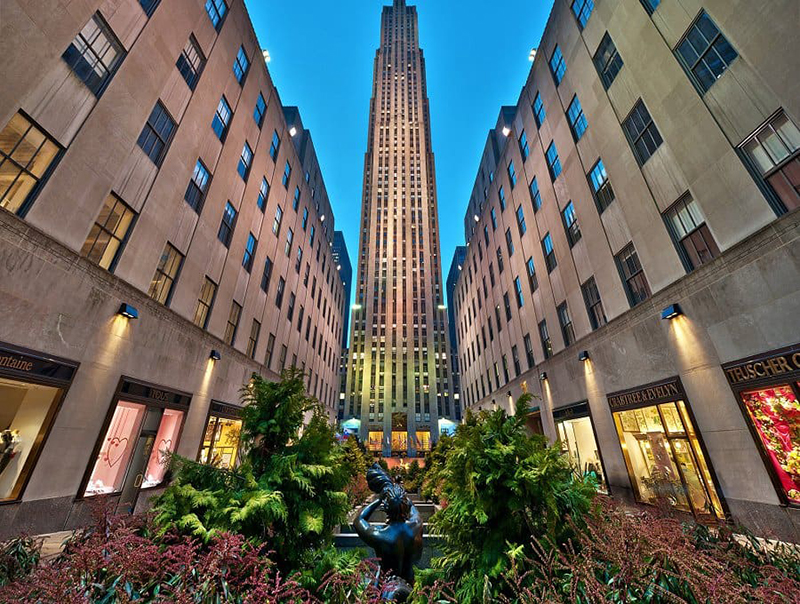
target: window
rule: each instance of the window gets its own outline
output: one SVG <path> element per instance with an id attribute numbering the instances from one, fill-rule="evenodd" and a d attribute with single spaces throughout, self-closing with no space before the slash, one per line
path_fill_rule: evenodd
<path id="1" fill-rule="evenodd" d="M 203 329 L 206 329 L 210 317 L 210 313 L 214 302 L 217 289 L 217 285 L 210 279 L 206 276 L 202 285 L 196 308 L 195 314 L 192 322 Z"/>
<path id="2" fill-rule="evenodd" d="M 549 233 L 547 233 L 541 243 L 548 273 L 552 272 L 557 267 L 557 260 L 554 251 L 551 237 Z"/>
<path id="3" fill-rule="evenodd" d="M 493 230 L 497 230 L 497 218 L 495 209 L 493 206 L 490 211 L 490 216 L 493 228 Z"/>
<path id="4" fill-rule="evenodd" d="M 253 117 L 259 129 L 262 127 L 266 111 L 266 103 L 262 94 L 260 92 L 255 106 Z"/>
<path id="5" fill-rule="evenodd" d="M 623 62 L 609 34 L 607 32 L 602 39 L 594 56 L 593 61 L 605 88 L 608 89 L 623 66 Z"/>
<path id="6" fill-rule="evenodd" d="M 271 259 L 268 256 L 265 261 L 265 263 L 261 283 L 261 289 L 265 292 L 267 292 L 271 278 L 273 263 Z"/>
<path id="7" fill-rule="evenodd" d="M 523 130 L 520 135 L 518 141 L 521 154 L 524 163 L 525 159 L 526 160 L 529 155 L 529 148 L 527 139 L 525 131 Z"/>
<path id="8" fill-rule="evenodd" d="M 698 205 L 688 192 L 683 197 L 664 213 L 664 217 L 672 237 L 683 253 L 688 257 L 690 270 L 708 262 L 719 255 L 720 251 L 712 235 L 707 226 L 703 215 Z"/>
<path id="9" fill-rule="evenodd" d="M 659 132 L 640 98 L 635 105 L 631 113 L 623 122 L 623 127 L 630 141 L 633 146 L 634 152 L 640 164 L 644 164 L 661 144 L 663 142 Z"/>
<path id="10" fill-rule="evenodd" d="M 233 71 L 239 84 L 242 85 L 249 69 L 249 60 L 246 55 L 244 48 L 241 45 L 233 64 Z"/>
<path id="11" fill-rule="evenodd" d="M 239 322 L 241 317 L 242 307 L 236 301 L 232 301 L 232 303 L 227 322 L 223 340 L 228 345 L 233 346 L 238 329 Z"/>
<path id="12" fill-rule="evenodd" d="M 261 323 L 254 318 L 251 327 L 251 331 L 248 339 L 248 343 L 246 353 L 248 357 L 255 360 L 255 354 L 261 327 Z M 271 348 L 268 342 L 267 359 L 268 359 L 267 366 L 270 366 Z M 274 335 L 270 334 L 272 344 L 274 345 Z"/>
<path id="13" fill-rule="evenodd" d="M 582 30 L 586 25 L 594 7 L 593 0 L 572 0 L 571 8 L 578 22 L 579 28 Z"/>
<path id="14" fill-rule="evenodd" d="M 107 197 L 93 226 L 81 250 L 81 255 L 102 268 L 109 270 L 114 266 L 125 243 L 131 227 L 137 214 L 114 193 L 110 193 Z"/>
<path id="15" fill-rule="evenodd" d="M 505 210 L 506 206 L 506 200 L 504 192 L 504 189 L 501 185 L 498 191 L 498 195 L 501 212 Z"/>
<path id="16" fill-rule="evenodd" d="M 603 160 L 599 159 L 589 173 L 589 179 L 599 213 L 602 213 L 611 203 L 615 198 L 614 192 L 602 161 Z"/>
<path id="17" fill-rule="evenodd" d="M 516 299 L 518 308 L 522 308 L 524 304 L 524 298 L 522 290 L 521 282 L 519 277 L 515 277 L 514 282 L 516 295 Z"/>
<path id="18" fill-rule="evenodd" d="M 518 354 L 518 350 L 515 344 L 512 348 L 512 360 L 514 368 L 515 376 L 516 378 L 521 372 L 521 367 Z"/>
<path id="19" fill-rule="evenodd" d="M 591 326 L 593 330 L 597 329 L 607 323 L 599 293 L 594 277 L 590 277 L 581 287 Z"/>
<path id="20" fill-rule="evenodd" d="M 505 237 L 507 245 L 508 252 L 510 258 L 514 252 L 514 248 L 513 239 L 510 228 L 507 228 L 505 232 Z"/>
<path id="21" fill-rule="evenodd" d="M 218 232 L 218 238 L 226 248 L 229 248 L 236 222 L 237 216 L 237 212 L 233 205 L 228 201 L 226 204 L 222 217 L 221 223 Z"/>
<path id="22" fill-rule="evenodd" d="M 205 59 L 194 37 L 190 35 L 188 42 L 177 59 L 176 66 L 190 89 L 194 90 L 205 63 Z"/>
<path id="23" fill-rule="evenodd" d="M 161 304 L 168 304 L 172 294 L 173 286 L 182 264 L 183 256 L 176 248 L 169 243 L 167 243 L 162 254 L 149 288 L 148 295 Z"/>
<path id="24" fill-rule="evenodd" d="M 276 307 L 281 308 L 282 304 L 285 287 L 285 280 L 283 277 L 279 277 L 279 279 L 276 290 L 276 294 L 275 303 Z"/>
<path id="25" fill-rule="evenodd" d="M 296 295 L 294 292 L 290 292 L 286 318 L 290 323 L 293 319 L 294 311 L 296 303 Z"/>
<path id="26" fill-rule="evenodd" d="M 271 368 L 272 361 L 275 341 L 275 335 L 272 333 L 270 333 L 268 339 L 267 348 L 265 358 L 265 365 L 269 368 Z M 285 353 L 283 353 L 283 362 L 285 362 Z M 283 346 L 284 352 L 287 347 Z"/>
<path id="27" fill-rule="evenodd" d="M 660 4 L 661 0 L 640 0 L 645 9 L 648 13 L 648 14 L 652 15 L 653 13 Z"/>
<path id="28" fill-rule="evenodd" d="M 300 333 L 302 328 L 304 316 L 304 306 L 302 305 L 301 304 L 300 309 L 298 315 L 297 329 L 298 333 Z"/>
<path id="29" fill-rule="evenodd" d="M 95 96 L 99 97 L 112 78 L 124 55 L 123 47 L 97 12 L 76 36 L 62 57 L 79 79 L 84 82 Z"/>
<path id="30" fill-rule="evenodd" d="M 270 190 L 269 184 L 264 176 L 262 179 L 259 189 L 259 192 L 257 200 L 257 206 L 263 213 L 265 210 Z"/>
<path id="31" fill-rule="evenodd" d="M 274 131 L 271 143 L 269 152 L 271 157 L 273 161 L 277 161 L 278 151 L 279 153 L 280 145 L 281 141 L 277 131 Z"/>
<path id="32" fill-rule="evenodd" d="M 218 405 L 212 401 L 211 405 L 212 411 L 205 429 L 201 452 L 199 459 L 200 463 L 211 465 L 221 469 L 232 470 L 239 466 L 239 450 L 242 421 L 235 415 L 228 416 L 220 410 L 225 407 L 218 407 L 219 411 L 214 408 Z"/>
<path id="33" fill-rule="evenodd" d="M 567 116 L 574 139 L 577 141 L 581 138 L 588 126 L 587 122 L 577 95 L 575 95 L 570 104 L 567 111 Z"/>
<path id="34" fill-rule="evenodd" d="M 202 162 L 198 159 L 184 197 L 186 202 L 193 208 L 196 213 L 200 214 L 202 209 L 210 178 L 210 174 Z"/>
<path id="35" fill-rule="evenodd" d="M 282 219 L 283 212 L 281 206 L 277 204 L 273 222 L 272 229 L 273 233 L 277 236 L 279 235 Z"/>
<path id="36" fill-rule="evenodd" d="M 487 249 L 490 243 L 488 228 L 487 226 L 484 226 L 484 231 L 483 229 L 485 243 L 487 247 Z"/>
<path id="37" fill-rule="evenodd" d="M 511 309 L 510 300 L 508 292 L 505 292 L 503 296 L 504 306 L 506 321 L 509 322 L 512 316 Z"/>
<path id="38" fill-rule="evenodd" d="M 648 283 L 634 247 L 632 243 L 626 246 L 616 257 L 617 262 L 629 302 L 632 307 L 645 300 L 650 297 L 650 292 Z"/>
<path id="39" fill-rule="evenodd" d="M 573 202 L 571 200 L 562 212 L 562 219 L 570 246 L 573 247 L 581 238 L 581 234 L 576 215 Z"/>
<path id="40" fill-rule="evenodd" d="M 27 203 L 32 199 L 40 184 L 59 155 L 60 149 L 52 139 L 21 113 L 16 113 L 0 133 L 0 207 L 14 213 L 21 213 L 27 209 Z"/>
<path id="41" fill-rule="evenodd" d="M 497 258 L 498 264 L 498 270 L 501 275 L 504 269 L 504 266 L 501 248 L 499 246 L 496 251 Z"/>
<path id="42" fill-rule="evenodd" d="M 309 240 L 309 244 L 311 248 L 313 248 L 315 236 L 315 228 L 313 225 L 310 227 Z"/>
<path id="43" fill-rule="evenodd" d="M 158 166 L 160 166 L 168 148 L 173 133 L 176 125 L 174 121 L 159 100 L 153 109 L 138 139 L 137 143 L 151 160 Z"/>
<path id="44" fill-rule="evenodd" d="M 512 191 L 517 181 L 513 160 L 508 162 L 507 171 Z"/>
<path id="45" fill-rule="evenodd" d="M 253 159 L 253 151 L 247 142 L 245 142 L 241 154 L 240 159 L 238 163 L 237 170 L 242 179 L 246 181 L 248 178 Z"/>
<path id="46" fill-rule="evenodd" d="M 296 273 L 299 275 L 302 264 L 303 252 L 303 248 L 300 246 L 298 246 L 297 249 L 295 268 Z"/>
<path id="47" fill-rule="evenodd" d="M 553 354 L 553 350 L 551 341 L 546 323 L 546 320 L 542 320 L 538 325 L 541 343 L 543 348 L 545 359 L 549 359 Z"/>
<path id="48" fill-rule="evenodd" d="M 566 68 L 565 62 L 560 49 L 557 44 L 549 62 L 550 69 L 555 81 L 556 85 L 560 84 L 564 76 Z"/>
<path id="49" fill-rule="evenodd" d="M 212 128 L 216 134 L 220 141 L 224 141 L 226 137 L 232 114 L 231 109 L 225 97 L 223 95 L 220 100 L 213 119 L 212 120 Z"/>
<path id="50" fill-rule="evenodd" d="M 676 48 L 677 55 L 690 76 L 703 92 L 707 91 L 725 71 L 738 55 L 704 10 L 697 18 Z"/>
<path id="51" fill-rule="evenodd" d="M 758 170 L 780 199 L 787 210 L 791 210 L 800 206 L 800 130 L 786 115 L 782 108 L 777 114 L 755 132 L 741 147 Z"/>
<path id="52" fill-rule="evenodd" d="M 565 346 L 571 345 L 575 340 L 574 330 L 566 302 L 565 302 L 558 306 L 557 311 Z"/>
<path id="53" fill-rule="evenodd" d="M 561 166 L 558 154 L 554 141 L 551 142 L 546 152 L 546 158 L 548 166 L 548 170 L 553 181 L 561 174 Z"/>
<path id="54" fill-rule="evenodd" d="M 139 0 L 139 3 L 146 15 L 146 16 L 150 17 L 152 15 L 160 1 L 161 0 Z"/>
<path id="55" fill-rule="evenodd" d="M 284 170 L 282 178 L 282 183 L 285 188 L 288 189 L 290 179 L 292 170 L 291 166 L 288 159 L 285 164 Z"/>
<path id="56" fill-rule="evenodd" d="M 530 289 L 531 293 L 535 292 L 538 287 L 538 281 L 536 275 L 534 263 L 532 256 L 527 259 L 526 265 Z"/>
<path id="57" fill-rule="evenodd" d="M 534 359 L 532 343 L 531 339 L 530 334 L 524 334 L 524 343 L 527 361 L 528 365 L 528 369 L 534 368 L 535 363 L 535 359 Z"/>
<path id="58" fill-rule="evenodd" d="M 224 0 L 206 0 L 205 7 L 206 11 L 216 31 L 220 31 L 225 17 L 229 8 Z"/>
<path id="59" fill-rule="evenodd" d="M 288 350 L 286 345 L 282 345 L 281 347 L 281 351 L 279 360 L 280 368 L 281 371 L 285 369 L 286 365 L 286 361 Z"/>
<path id="60" fill-rule="evenodd" d="M 526 228 L 525 217 L 523 208 L 521 205 L 517 207 L 516 214 L 517 221 L 520 237 L 525 234 Z"/>
<path id="61" fill-rule="evenodd" d="M 296 213 L 297 211 L 299 206 L 300 196 L 300 190 L 298 185 L 295 190 L 293 198 L 293 209 Z"/>
<path id="62" fill-rule="evenodd" d="M 540 209 L 542 204 L 541 197 L 536 177 L 534 177 L 529 186 L 529 190 L 534 211 L 534 213 Z"/>
<path id="63" fill-rule="evenodd" d="M 537 127 L 541 127 L 546 117 L 546 113 L 543 104 L 540 93 L 537 92 L 532 106 L 534 117 Z"/>
<path id="64" fill-rule="evenodd" d="M 249 274 L 252 269 L 257 244 L 257 240 L 255 238 L 252 233 L 249 233 L 247 242 L 243 257 L 242 265 Z"/>

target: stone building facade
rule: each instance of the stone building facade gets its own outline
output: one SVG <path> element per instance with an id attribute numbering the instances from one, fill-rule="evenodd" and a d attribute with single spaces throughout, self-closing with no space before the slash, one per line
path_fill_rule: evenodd
<path id="1" fill-rule="evenodd" d="M 800 47 L 795 33 L 797 6 L 782 0 L 765 4 L 723 0 L 556 0 L 517 105 L 503 107 L 486 145 L 464 222 L 468 250 L 455 295 L 462 398 L 470 410 L 512 406 L 523 391 L 535 395 L 529 426 L 560 442 L 580 473 L 596 476 L 600 488 L 615 496 L 650 504 L 662 497 L 688 513 L 742 523 L 760 534 L 800 541 L 800 235 L 800 88 L 794 75 L 800 67 Z"/>
<path id="2" fill-rule="evenodd" d="M 87 501 L 96 494 L 111 494 L 123 510 L 143 504 L 165 479 L 165 450 L 231 467 L 238 457 L 239 391 L 254 372 L 275 380 L 282 369 L 293 365 L 304 370 L 308 391 L 335 417 L 345 293 L 331 254 L 334 219 L 311 140 L 296 108 L 282 106 L 242 0 L 104 0 L 52 3 L 45 12 L 37 2 L 11 0 L 3 4 L 0 31 L 0 286 L 0 535 L 50 531 L 78 525 L 85 519 Z"/>

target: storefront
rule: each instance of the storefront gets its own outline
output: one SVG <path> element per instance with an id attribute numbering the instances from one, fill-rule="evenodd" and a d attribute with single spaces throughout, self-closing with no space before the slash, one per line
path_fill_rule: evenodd
<path id="1" fill-rule="evenodd" d="M 526 425 L 529 431 L 533 434 L 544 435 L 544 429 L 539 406 L 531 408 L 531 409 L 526 417 Z"/>
<path id="2" fill-rule="evenodd" d="M 103 494 L 120 494 L 118 510 L 122 512 L 132 511 L 140 490 L 157 487 L 164 481 L 169 461 L 169 456 L 177 447 L 185 418 L 191 399 L 190 395 L 122 377 L 92 457 L 93 462 L 82 484 L 79 495 L 86 497 Z"/>
<path id="3" fill-rule="evenodd" d="M 785 505 L 800 506 L 800 343 L 790 347 L 723 365 L 723 369 L 736 397 L 780 498 Z"/>
<path id="4" fill-rule="evenodd" d="M 241 408 L 212 400 L 203 440 L 198 458 L 199 463 L 207 464 L 224 469 L 232 469 L 238 467 L 240 461 L 239 457 L 242 422 L 241 417 Z"/>
<path id="5" fill-rule="evenodd" d="M 554 410 L 553 417 L 559 441 L 563 451 L 569 458 L 579 476 L 584 477 L 589 476 L 594 478 L 598 485 L 598 490 L 603 493 L 608 493 L 606 477 L 599 450 L 588 403 L 584 401 L 570 406 Z"/>
<path id="6" fill-rule="evenodd" d="M 367 444 L 366 446 L 368 450 L 374 453 L 382 453 L 382 448 L 383 432 L 381 431 L 372 430 L 368 432 Z"/>
<path id="7" fill-rule="evenodd" d="M 642 503 L 653 504 L 663 500 L 680 510 L 693 513 L 697 518 L 714 518 L 723 519 L 725 515 L 714 475 L 699 435 L 681 381 L 676 377 L 664 381 L 608 395 L 608 401 L 614 420 L 623 454 L 636 499 Z"/>
<path id="8" fill-rule="evenodd" d="M 35 465 L 62 401 L 77 370 L 78 364 L 41 353 L 0 343 L 0 503 L 19 500 Z"/>

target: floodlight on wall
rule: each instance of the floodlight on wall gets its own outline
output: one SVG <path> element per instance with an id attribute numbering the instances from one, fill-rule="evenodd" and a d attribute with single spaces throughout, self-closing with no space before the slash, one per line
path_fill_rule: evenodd
<path id="1" fill-rule="evenodd" d="M 324 222 L 326 217 L 324 216 L 326 215 L 322 215 L 320 218 L 320 222 Z"/>
<path id="2" fill-rule="evenodd" d="M 588 351 L 585 350 L 580 352 L 578 357 L 579 361 L 584 361 L 582 362 L 588 361 L 590 357 Z"/>
<path id="3" fill-rule="evenodd" d="M 662 310 L 661 316 L 662 320 L 670 320 L 675 318 L 683 314 L 683 312 L 679 304 L 675 303 L 668 306 Z"/>
<path id="4" fill-rule="evenodd" d="M 502 127 L 502 131 L 503 135 L 507 137 L 511 133 L 511 129 L 507 126 Z"/>
<path id="5" fill-rule="evenodd" d="M 269 51 L 266 49 L 262 49 L 262 56 L 265 63 L 269 63 L 271 61 L 271 57 Z"/>
<path id="6" fill-rule="evenodd" d="M 351 307 L 352 310 L 356 311 L 361 310 L 362 306 L 361 304 L 353 304 Z"/>
<path id="7" fill-rule="evenodd" d="M 480 218 L 478 214 L 475 214 L 474 216 L 474 220 L 476 223 L 479 222 Z"/>
<path id="8" fill-rule="evenodd" d="M 537 49 L 536 48 L 532 48 L 529 54 L 528 60 L 531 62 L 533 62 L 535 58 L 537 53 Z"/>
<path id="9" fill-rule="evenodd" d="M 547 373 L 545 372 L 541 372 L 539 378 L 542 381 L 544 381 L 548 379 Z"/>
<path id="10" fill-rule="evenodd" d="M 290 136 L 294 136 L 297 134 L 297 130 L 295 126 L 291 126 L 289 130 Z"/>
<path id="11" fill-rule="evenodd" d="M 219 361 L 221 359 L 221 355 L 219 351 L 212 349 L 210 353 L 210 359 L 215 361 Z"/>
<path id="12" fill-rule="evenodd" d="M 438 307 L 439 310 L 446 310 L 447 308 L 447 306 L 443 304 L 439 304 Z"/>
<path id="13" fill-rule="evenodd" d="M 139 314 L 136 308 L 127 303 L 122 303 L 118 310 L 117 314 L 121 315 L 124 317 L 132 320 L 137 319 Z"/>

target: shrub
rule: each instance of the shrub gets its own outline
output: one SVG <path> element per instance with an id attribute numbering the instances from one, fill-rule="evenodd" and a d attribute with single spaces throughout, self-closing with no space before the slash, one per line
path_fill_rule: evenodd
<path id="1" fill-rule="evenodd" d="M 34 538 L 22 537 L 10 540 L 0 545 L 0 587 L 12 582 L 30 573 L 39 563 L 42 543 Z"/>

